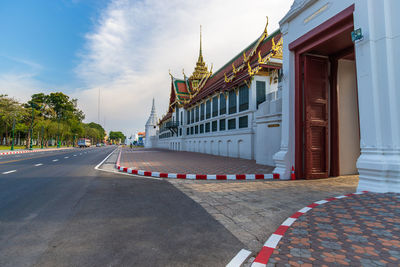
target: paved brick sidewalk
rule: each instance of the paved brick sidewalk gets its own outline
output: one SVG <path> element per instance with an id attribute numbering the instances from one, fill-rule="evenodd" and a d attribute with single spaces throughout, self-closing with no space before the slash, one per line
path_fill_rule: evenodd
<path id="1" fill-rule="evenodd" d="M 354 195 L 350 197 L 337 200 L 316 207 L 296 220 L 284 235 L 271 257 L 267 266 L 396 266 L 400 266 L 400 194 L 387 193 L 381 194 L 368 193 L 363 195 Z"/>
<path id="2" fill-rule="evenodd" d="M 193 181 L 173 179 L 167 180 L 201 205 L 216 219 L 246 245 L 245 249 L 252 251 L 254 255 L 259 252 L 267 238 L 275 231 L 284 220 L 298 210 L 306 206 L 315 201 L 338 195 L 346 194 L 355 192 L 358 181 L 358 176 L 348 176 L 335 178 L 316 180 L 280 181 L 281 180 L 261 181 L 226 181 L 222 182 L 216 181 Z"/>
<path id="3" fill-rule="evenodd" d="M 122 149 L 121 160 L 121 166 L 147 171 L 169 173 L 198 174 L 265 174 L 272 173 L 273 167 L 257 164 L 252 160 L 224 157 L 192 152 L 175 151 L 158 149 L 130 148 L 127 147 Z"/>

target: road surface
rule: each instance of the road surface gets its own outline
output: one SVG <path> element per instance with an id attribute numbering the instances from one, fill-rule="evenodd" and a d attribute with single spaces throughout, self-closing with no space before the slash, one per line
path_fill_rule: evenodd
<path id="1" fill-rule="evenodd" d="M 135 177 L 97 170 L 93 168 L 115 149 L 114 146 L 97 148 L 75 149 L 5 156 L 0 157 L 0 266 L 225 266 L 244 245 L 219 223 L 210 216 L 202 207 L 166 181 Z"/>

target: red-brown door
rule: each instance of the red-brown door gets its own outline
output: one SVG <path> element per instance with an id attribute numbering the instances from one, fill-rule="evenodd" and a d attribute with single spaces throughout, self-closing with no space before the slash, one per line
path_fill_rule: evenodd
<path id="1" fill-rule="evenodd" d="M 328 60 L 324 58 L 313 56 L 304 56 L 304 131 L 304 162 L 305 176 L 307 179 L 318 178 L 324 178 L 328 177 L 328 162 L 329 136 L 328 132 L 329 128 L 328 99 L 329 95 L 328 89 L 329 84 L 328 67 Z"/>

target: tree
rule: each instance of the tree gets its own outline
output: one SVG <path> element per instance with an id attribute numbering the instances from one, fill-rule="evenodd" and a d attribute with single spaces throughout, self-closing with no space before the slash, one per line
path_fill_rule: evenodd
<path id="1" fill-rule="evenodd" d="M 27 112 L 20 103 L 13 98 L 11 98 L 6 95 L 0 95 L 0 124 L 3 128 L 0 128 L 0 132 L 2 137 L 2 140 L 5 139 L 5 144 L 10 145 L 10 141 L 9 130 L 12 126 L 15 119 L 16 124 L 25 120 L 27 116 Z"/>
<path id="2" fill-rule="evenodd" d="M 109 138 L 111 140 L 115 142 L 120 142 L 120 139 L 122 143 L 124 143 L 126 138 L 122 132 L 118 131 L 114 132 L 115 131 L 110 131 Z"/>

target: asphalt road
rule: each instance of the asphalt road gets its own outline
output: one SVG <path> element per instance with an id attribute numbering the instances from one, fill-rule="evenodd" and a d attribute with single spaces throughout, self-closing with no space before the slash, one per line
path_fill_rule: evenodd
<path id="1" fill-rule="evenodd" d="M 219 223 L 212 218 L 203 208 L 166 181 L 135 177 L 95 170 L 94 167 L 113 151 L 114 147 L 78 149 L 50 152 L 23 154 L 19 157 L 12 156 L 0 158 L 0 266 L 225 266 L 244 245 Z"/>

